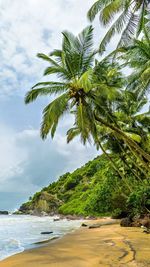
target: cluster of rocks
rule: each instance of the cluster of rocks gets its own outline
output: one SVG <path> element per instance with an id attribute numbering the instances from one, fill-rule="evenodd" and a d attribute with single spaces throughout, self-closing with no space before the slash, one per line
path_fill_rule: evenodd
<path id="1" fill-rule="evenodd" d="M 121 226 L 124 227 L 142 227 L 144 232 L 146 233 L 150 233 L 150 214 L 145 215 L 141 216 L 141 215 L 133 217 L 134 218 L 130 217 L 127 217 L 122 219 L 120 223 Z"/>

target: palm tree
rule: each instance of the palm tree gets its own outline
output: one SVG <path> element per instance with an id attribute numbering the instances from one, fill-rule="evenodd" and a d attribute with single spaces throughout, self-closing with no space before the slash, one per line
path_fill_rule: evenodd
<path id="1" fill-rule="evenodd" d="M 112 113 L 110 108 L 110 103 L 114 103 L 115 108 L 115 102 L 121 97 L 122 79 L 120 72 L 112 66 L 111 67 L 105 66 L 97 61 L 96 60 L 94 70 L 93 68 L 96 51 L 93 48 L 93 30 L 92 26 L 88 26 L 76 37 L 68 31 L 63 32 L 63 37 L 62 50 L 55 50 L 48 56 L 44 54 L 38 54 L 39 57 L 49 62 L 50 66 L 46 68 L 44 75 L 56 74 L 59 80 L 55 82 L 53 81 L 37 83 L 27 94 L 25 98 L 25 103 L 29 103 L 33 101 L 40 95 L 50 95 L 58 94 L 58 96 L 46 106 L 43 112 L 43 119 L 41 129 L 41 135 L 44 140 L 50 131 L 53 138 L 60 118 L 67 112 L 74 114 L 75 121 L 72 133 L 74 135 L 80 133 L 81 139 L 84 143 L 92 137 L 97 145 L 98 141 L 97 123 L 104 125 L 108 129 L 114 132 L 129 145 L 136 155 L 140 158 L 142 163 L 145 159 L 149 164 L 150 160 L 150 155 L 145 152 L 134 140 L 123 132 L 121 128 L 115 125 L 112 121 Z"/>
<path id="2" fill-rule="evenodd" d="M 148 99 L 140 94 L 136 92 L 131 92 L 126 90 L 125 92 L 124 90 L 122 101 L 119 102 L 115 112 L 114 114 L 115 120 L 116 120 L 118 125 L 121 125 L 122 130 L 133 139 L 140 143 L 140 145 L 148 154 L 150 151 L 149 145 L 150 145 L 149 135 L 150 115 L 150 111 L 149 111 L 142 113 L 143 109 L 148 102 Z M 127 146 L 115 135 L 111 132 L 109 133 L 103 130 L 103 132 L 101 129 L 102 135 L 102 139 L 105 145 L 105 149 L 108 149 L 116 154 L 120 153 L 119 154 L 121 159 L 123 159 L 126 166 L 126 161 L 124 160 L 127 156 L 127 160 L 133 164 L 136 168 L 143 172 L 143 171 L 140 167 L 140 163 L 138 159 L 134 158 Z M 148 177 L 147 176 L 147 175 L 144 171 L 144 176 Z"/>
<path id="3" fill-rule="evenodd" d="M 138 36 L 147 23 L 148 17 L 147 19 L 147 15 L 149 11 L 149 7 L 150 1 L 148 0 L 97 0 L 92 6 L 88 12 L 88 18 L 92 21 L 93 21 L 95 17 L 99 12 L 100 21 L 102 25 L 106 26 L 110 24 L 113 20 L 113 23 L 104 37 L 101 43 L 100 48 L 100 52 L 105 51 L 105 48 L 108 43 L 113 36 L 118 33 L 119 35 L 121 32 L 121 37 L 118 46 L 120 46 L 128 44 L 135 34 Z"/>
<path id="4" fill-rule="evenodd" d="M 52 101 L 44 110 L 41 131 L 41 135 L 44 140 L 50 131 L 53 138 L 59 119 L 67 112 L 73 113 L 75 117 L 75 124 L 80 132 L 82 141 L 90 140 L 90 134 L 96 139 L 96 127 L 93 110 L 94 106 L 94 102 L 93 97 L 95 97 L 95 90 L 99 91 L 99 97 L 101 97 L 101 101 L 103 104 L 103 98 L 113 100 L 119 95 L 119 90 L 122 85 L 122 80 L 121 73 L 114 68 L 106 66 L 101 66 L 101 78 L 98 79 L 95 72 L 96 68 L 93 72 L 94 61 L 97 51 L 93 49 L 93 27 L 88 25 L 76 38 L 72 33 L 65 31 L 63 34 L 62 50 L 55 50 L 48 56 L 44 54 L 38 54 L 38 57 L 50 63 L 50 66 L 45 70 L 44 75 L 56 74 L 60 81 L 54 82 L 55 81 L 37 83 L 27 94 L 25 98 L 25 103 L 29 103 L 35 100 L 39 95 L 50 95 L 59 94 L 59 96 Z M 95 62 L 97 69 L 99 65 L 98 61 Z"/>
<path id="5" fill-rule="evenodd" d="M 118 58 L 124 61 L 126 63 L 122 66 L 128 66 L 133 70 L 131 74 L 128 78 L 128 89 L 130 89 L 130 91 L 137 91 L 143 96 L 146 94 L 150 87 L 150 32 L 146 31 L 145 32 L 144 38 L 143 36 L 141 40 L 134 39 L 132 44 L 131 46 L 127 46 L 122 48 L 122 55 Z"/>
<path id="6" fill-rule="evenodd" d="M 56 74 L 58 78 L 62 82 L 43 82 L 39 83 L 32 87 L 32 90 L 27 93 L 25 100 L 26 103 L 32 102 L 34 100 L 40 95 L 55 95 L 53 94 L 60 95 L 52 101 L 44 110 L 43 114 L 43 118 L 41 130 L 41 135 L 43 139 L 47 137 L 48 133 L 51 131 L 52 138 L 54 136 L 57 126 L 59 120 L 65 113 L 69 112 L 73 112 L 75 115 L 75 119 L 76 123 L 81 131 L 81 137 L 83 141 L 89 138 L 89 130 L 94 134 L 95 130 L 94 116 L 91 112 L 88 101 L 84 100 L 86 96 L 94 85 L 91 83 L 92 75 L 92 66 L 94 61 L 94 57 L 96 52 L 93 48 L 93 26 L 86 27 L 76 38 L 71 32 L 64 31 L 63 34 L 62 50 L 54 50 L 49 56 L 42 54 L 38 54 L 38 57 L 49 62 L 50 66 L 45 70 L 44 75 Z"/>

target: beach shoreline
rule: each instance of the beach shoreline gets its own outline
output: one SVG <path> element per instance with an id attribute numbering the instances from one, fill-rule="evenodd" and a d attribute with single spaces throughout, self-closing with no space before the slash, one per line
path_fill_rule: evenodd
<path id="1" fill-rule="evenodd" d="M 145 267 L 150 266 L 150 258 L 149 254 L 150 240 L 149 235 L 143 233 L 140 228 L 123 228 L 118 224 L 111 225 L 104 225 L 99 228 L 91 229 L 87 227 L 81 227 L 73 232 L 67 234 L 61 238 L 52 241 L 37 248 L 28 250 L 10 257 L 0 262 L 0 267 L 39 267 L 45 266 L 62 267 L 108 267 L 106 266 L 119 267 L 123 266 L 130 267 L 134 266 Z M 92 221 L 92 223 L 97 223 L 97 221 Z M 100 222 L 105 221 L 102 218 Z"/>

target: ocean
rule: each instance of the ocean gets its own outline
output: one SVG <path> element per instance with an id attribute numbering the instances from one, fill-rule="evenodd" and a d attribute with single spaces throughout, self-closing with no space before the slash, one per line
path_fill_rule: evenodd
<path id="1" fill-rule="evenodd" d="M 22 215 L 0 215 L 0 261 L 12 255 L 16 254 L 25 250 L 25 249 L 34 248 L 40 245 L 34 243 L 43 241 L 57 237 L 61 237 L 66 234 L 78 228 L 81 224 L 81 220 L 77 220 L 69 221 L 65 219 L 58 221 L 54 221 L 54 217 L 48 217 L 50 216 L 42 217 Z M 46 232 L 51 231 L 54 233 L 50 234 L 42 235 L 41 232 Z"/>

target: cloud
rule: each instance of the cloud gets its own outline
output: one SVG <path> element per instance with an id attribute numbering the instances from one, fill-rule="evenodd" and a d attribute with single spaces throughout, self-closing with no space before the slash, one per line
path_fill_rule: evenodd
<path id="1" fill-rule="evenodd" d="M 62 0 L 56 0 L 52 1 L 46 0 L 26 0 L 22 1 L 16 0 L 0 0 L 1 19 L 0 26 L 0 34 L 1 38 L 0 43 L 1 52 L 0 75 L 3 86 L 3 90 L 1 90 L 0 95 L 7 96 L 14 93 L 22 94 L 31 87 L 33 81 L 41 79 L 44 64 L 35 57 L 38 52 L 43 52 L 48 53 L 53 49 L 60 46 L 62 37 L 61 33 L 65 28 L 77 34 L 81 29 L 87 25 L 86 14 L 87 11 L 93 1 L 89 0 L 83 5 L 81 0 L 70 0 L 66 1 Z"/>
<path id="2" fill-rule="evenodd" d="M 80 143 L 78 139 L 75 140 L 69 145 L 66 144 L 66 138 L 58 131 L 53 141 L 50 139 L 44 142 L 39 138 L 39 131 L 35 129 L 27 129 L 20 132 L 15 132 L 8 128 L 0 126 L 0 137 L 1 135 L 0 144 L 1 149 L 0 154 L 0 169 L 2 170 L 0 174 L 0 192 L 5 193 L 6 191 L 6 195 L 10 195 L 14 197 L 15 194 L 20 196 L 22 194 L 21 201 L 27 200 L 29 196 L 38 190 L 47 185 L 58 178 L 58 176 L 68 171 L 71 171 L 85 163 L 96 155 L 96 151 L 93 147 L 89 146 L 85 147 Z M 12 209 L 16 207 L 16 203 L 9 201 L 9 209 L 12 208 Z M 2 201 L 0 204 L 0 208 L 4 208 L 4 204 Z M 62 124 L 60 127 L 63 128 Z M 17 203 L 18 206 L 18 200 Z"/>

